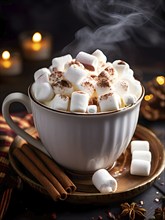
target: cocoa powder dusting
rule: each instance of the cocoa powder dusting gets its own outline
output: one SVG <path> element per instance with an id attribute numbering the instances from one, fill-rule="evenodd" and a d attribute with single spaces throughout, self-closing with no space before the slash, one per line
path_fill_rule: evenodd
<path id="1" fill-rule="evenodd" d="M 97 83 L 97 86 L 104 87 L 102 88 L 109 87 L 110 87 L 110 82 L 106 79 L 101 79 L 103 80 L 99 80 Z"/>
<path id="2" fill-rule="evenodd" d="M 114 68 L 110 67 L 108 67 L 105 69 L 110 75 L 114 75 Z"/>
<path id="3" fill-rule="evenodd" d="M 66 87 L 67 88 L 71 88 L 72 86 L 72 85 L 69 81 L 65 80 L 61 80 L 57 81 L 51 85 L 54 87 L 58 87 L 57 86 L 61 88 Z"/>
<path id="4" fill-rule="evenodd" d="M 107 93 L 107 94 L 100 96 L 100 100 L 107 100 L 108 98 L 109 97 L 113 95 L 113 93 Z"/>
<path id="5" fill-rule="evenodd" d="M 125 62 L 121 60 L 121 61 L 118 62 L 118 65 L 125 65 L 126 63 Z"/>
<path id="6" fill-rule="evenodd" d="M 84 65 L 77 60 L 73 60 L 69 63 L 69 67 L 70 66 L 74 64 L 77 64 L 75 65 L 82 67 L 80 66 Z"/>

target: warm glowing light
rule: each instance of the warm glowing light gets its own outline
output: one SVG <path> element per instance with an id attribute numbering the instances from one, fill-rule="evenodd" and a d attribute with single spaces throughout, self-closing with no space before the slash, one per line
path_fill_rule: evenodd
<path id="1" fill-rule="evenodd" d="M 150 95 L 145 95 L 144 99 L 146 100 L 144 101 L 149 101 L 153 98 L 153 94 L 148 94 Z"/>
<path id="2" fill-rule="evenodd" d="M 161 85 L 165 84 L 165 77 L 163 76 L 158 76 L 157 75 L 156 80 L 159 85 Z"/>
<path id="3" fill-rule="evenodd" d="M 32 45 L 32 49 L 35 51 L 39 51 L 41 49 L 41 45 L 42 35 L 38 32 L 37 32 L 33 35 L 32 40 L 33 44 Z"/>
<path id="4" fill-rule="evenodd" d="M 7 60 L 10 58 L 10 53 L 8 51 L 4 51 L 2 54 L 2 59 Z"/>
<path id="5" fill-rule="evenodd" d="M 34 33 L 34 35 L 32 37 L 32 41 L 37 43 L 41 41 L 42 39 L 42 35 L 38 32 Z"/>
<path id="6" fill-rule="evenodd" d="M 6 67 L 6 69 L 11 67 L 10 55 L 9 51 L 4 51 L 2 54 L 2 60 L 3 60 L 2 64 L 5 69 Z"/>

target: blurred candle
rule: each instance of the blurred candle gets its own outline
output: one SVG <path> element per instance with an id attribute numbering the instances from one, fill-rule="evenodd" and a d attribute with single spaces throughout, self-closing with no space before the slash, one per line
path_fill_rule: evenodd
<path id="1" fill-rule="evenodd" d="M 3 75 L 16 75 L 21 73 L 22 68 L 22 64 L 19 54 L 15 52 L 10 52 L 7 50 L 5 50 L 1 52 L 0 61 L 0 74 Z"/>
<path id="2" fill-rule="evenodd" d="M 24 54 L 27 59 L 41 60 L 45 60 L 50 58 L 51 54 L 52 44 L 52 40 L 50 35 L 45 33 L 36 32 L 32 34 L 33 33 L 26 32 L 28 33 L 24 33 L 20 36 L 21 44 L 23 51 Z"/>
<path id="3" fill-rule="evenodd" d="M 163 76 L 158 76 L 157 75 L 156 80 L 159 85 L 164 85 L 165 83 L 165 77 Z"/>

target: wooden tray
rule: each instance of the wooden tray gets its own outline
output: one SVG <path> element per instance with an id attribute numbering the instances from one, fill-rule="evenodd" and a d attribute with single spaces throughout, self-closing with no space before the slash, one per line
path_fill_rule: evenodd
<path id="1" fill-rule="evenodd" d="M 131 158 L 130 145 L 126 151 L 116 162 L 113 168 L 109 171 L 116 179 L 118 183 L 118 188 L 116 192 L 107 194 L 98 192 L 92 184 L 91 175 L 85 175 L 78 173 L 77 174 L 70 172 L 66 171 L 69 177 L 70 177 L 77 187 L 77 191 L 70 195 L 68 197 L 65 201 L 73 203 L 86 204 L 106 204 L 111 202 L 115 202 L 131 198 L 141 193 L 145 190 L 152 185 L 155 180 L 161 173 L 165 167 L 165 151 L 163 146 L 158 138 L 151 131 L 144 127 L 138 124 L 133 139 L 141 140 L 145 140 L 149 141 L 150 145 L 150 150 L 152 154 L 152 159 L 150 176 L 146 177 L 136 176 L 130 175 L 130 166 Z M 16 137 L 11 146 L 9 152 L 9 159 L 11 164 L 13 168 L 19 176 L 33 188 L 43 194 L 49 196 L 46 191 L 31 175 L 15 158 L 12 153 L 14 148 L 20 145 L 21 139 Z M 27 131 L 28 132 L 32 131 L 29 128 Z"/>

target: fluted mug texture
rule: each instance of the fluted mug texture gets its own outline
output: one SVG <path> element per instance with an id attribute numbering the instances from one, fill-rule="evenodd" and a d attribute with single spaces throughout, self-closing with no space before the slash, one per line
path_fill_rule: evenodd
<path id="1" fill-rule="evenodd" d="M 37 101 L 33 96 L 31 90 L 31 85 L 28 91 L 28 96 L 21 93 L 13 93 L 8 95 L 3 102 L 2 111 L 4 117 L 12 129 L 29 143 L 38 148 L 45 149 L 45 152 L 49 154 L 56 162 L 65 168 L 77 172 L 93 172 L 101 168 L 107 168 L 111 167 L 121 154 L 124 152 L 132 138 L 137 125 L 139 114 L 140 105 L 144 95 L 144 89 L 142 85 L 142 93 L 138 100 L 133 104 L 122 109 L 108 112 L 103 112 L 87 114 L 72 112 L 64 112 L 51 109 Z M 10 106 L 14 102 L 21 102 L 33 116 L 35 127 L 39 135 L 40 140 L 35 139 L 19 127 L 12 119 L 9 112 Z"/>
<path id="2" fill-rule="evenodd" d="M 80 171 L 84 172 L 89 171 L 95 171 L 101 168 L 107 168 L 112 166 L 113 164 L 126 148 L 131 140 L 136 128 L 139 115 L 139 110 L 141 101 L 144 95 L 144 88 L 143 93 L 137 102 L 131 106 L 117 111 L 101 113 L 99 114 L 85 114 L 62 112 L 45 107 L 34 99 L 30 91 L 29 92 L 34 120 L 35 125 L 43 144 L 49 153 L 54 159 L 58 163 L 68 169 L 75 171 Z"/>

